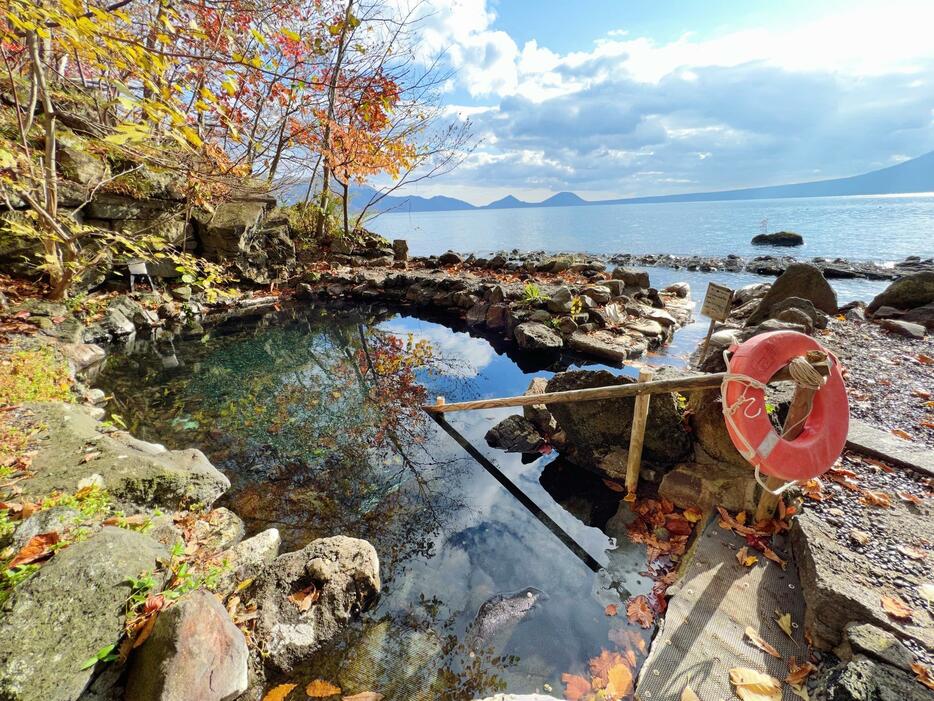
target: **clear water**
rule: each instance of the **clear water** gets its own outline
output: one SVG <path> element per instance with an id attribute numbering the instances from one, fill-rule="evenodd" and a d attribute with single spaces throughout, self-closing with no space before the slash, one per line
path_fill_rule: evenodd
<path id="1" fill-rule="evenodd" d="M 213 328 L 207 337 L 171 343 L 142 341 L 111 356 L 94 383 L 113 395 L 109 410 L 122 416 L 133 434 L 174 447 L 198 446 L 230 477 L 233 487 L 223 502 L 244 518 L 251 533 L 275 526 L 283 534 L 283 550 L 297 549 L 316 537 L 341 534 L 369 539 L 379 554 L 384 591 L 375 609 L 291 680 L 303 684 L 316 677 L 338 683 L 347 695 L 373 689 L 392 701 L 480 698 L 497 691 L 562 693 L 561 673 L 584 673 L 588 660 L 606 650 L 623 652 L 627 631 L 640 637 L 650 633 L 604 613 L 605 607 L 651 588 L 651 581 L 637 574 L 645 568 L 645 551 L 606 526 L 620 500 L 596 478 L 576 471 L 551 454 L 530 461 L 487 448 L 483 434 L 511 410 L 493 410 L 451 415 L 450 422 L 580 546 L 614 574 L 594 571 L 416 407 L 440 393 L 452 400 L 522 393 L 534 375 L 547 377 L 568 364 L 523 359 L 522 367 L 485 340 L 436 324 L 390 313 L 338 312 L 302 308 Z M 471 645 L 467 633 L 484 600 L 529 587 L 544 591 L 548 597 L 531 617 L 504 628 L 478 649 Z M 388 336 L 430 342 L 433 357 L 403 382 L 395 364 L 415 354 L 386 352 Z M 380 389 L 387 399 L 377 403 L 361 337 L 380 371 Z M 425 396 L 411 395 L 413 378 L 428 388 Z"/>
<path id="2" fill-rule="evenodd" d="M 768 231 L 789 230 L 803 234 L 805 246 L 791 250 L 796 257 L 843 257 L 856 260 L 899 261 L 910 255 L 934 257 L 934 195 L 806 198 L 719 202 L 671 203 L 414 213 L 395 212 L 381 215 L 369 226 L 389 238 L 406 238 L 414 255 L 438 254 L 448 249 L 469 252 L 484 252 L 506 248 L 523 250 L 580 251 L 595 253 L 654 253 L 752 256 L 775 251 L 789 253 L 789 249 L 766 249 L 750 245 L 751 238 L 765 227 Z"/>

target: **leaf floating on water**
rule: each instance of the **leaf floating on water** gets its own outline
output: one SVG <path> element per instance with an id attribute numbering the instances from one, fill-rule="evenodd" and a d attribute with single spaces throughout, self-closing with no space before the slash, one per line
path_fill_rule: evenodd
<path id="1" fill-rule="evenodd" d="M 736 695 L 743 701 L 780 701 L 782 694 L 781 684 L 778 680 L 768 675 L 749 668 L 734 668 L 730 670 L 730 681 L 734 688 Z"/>
<path id="2" fill-rule="evenodd" d="M 792 640 L 794 640 L 792 621 L 791 614 L 789 613 L 782 613 L 776 610 L 776 622 L 786 635 Z"/>
<path id="3" fill-rule="evenodd" d="M 342 692 L 340 688 L 324 680 L 317 679 L 312 681 L 306 686 L 305 691 L 308 697 L 313 698 L 326 698 L 332 696 L 338 695 Z"/>
<path id="4" fill-rule="evenodd" d="M 599 688 L 603 688 L 608 682 L 609 669 L 624 662 L 623 658 L 619 653 L 602 650 L 599 656 L 590 659 L 589 664 L 589 669 L 592 679 L 592 686 Z"/>
<path id="5" fill-rule="evenodd" d="M 883 596 L 881 600 L 882 607 L 892 618 L 905 620 L 909 620 L 913 617 L 914 611 L 903 600 L 896 596 Z"/>
<path id="6" fill-rule="evenodd" d="M 680 699 L 680 701 L 701 701 L 697 695 L 689 685 L 683 689 Z"/>
<path id="7" fill-rule="evenodd" d="M 645 595 L 639 595 L 629 600 L 627 607 L 627 616 L 630 622 L 639 625 L 643 628 L 650 628 L 654 623 L 654 613 Z"/>
<path id="8" fill-rule="evenodd" d="M 561 678 L 565 686 L 565 697 L 566 701 L 581 701 L 592 691 L 590 682 L 582 676 L 564 673 Z"/>
<path id="9" fill-rule="evenodd" d="M 766 641 L 751 627 L 747 626 L 744 632 L 747 639 L 756 647 L 770 655 L 781 660 L 781 655 L 778 650 Z"/>
<path id="10" fill-rule="evenodd" d="M 608 616 L 617 616 L 618 608 L 616 604 L 610 604 L 605 607 L 605 614 Z"/>
<path id="11" fill-rule="evenodd" d="M 342 701 L 382 701 L 385 697 L 381 694 L 370 691 L 366 691 L 356 694 L 342 697 Z"/>
<path id="12" fill-rule="evenodd" d="M 624 664 L 616 664 L 608 670 L 608 681 L 606 689 L 608 693 L 611 697 L 621 697 L 629 695 L 632 691 L 633 683 L 633 678 L 629 667 Z"/>
<path id="13" fill-rule="evenodd" d="M 288 697 L 292 690 L 296 688 L 297 684 L 281 684 L 272 689 L 263 697 L 262 701 L 283 701 Z"/>
<path id="14" fill-rule="evenodd" d="M 35 563 L 47 559 L 53 555 L 51 547 L 59 542 L 59 534 L 55 531 L 34 536 L 26 544 L 7 565 L 7 569 L 11 569 L 20 565 Z"/>

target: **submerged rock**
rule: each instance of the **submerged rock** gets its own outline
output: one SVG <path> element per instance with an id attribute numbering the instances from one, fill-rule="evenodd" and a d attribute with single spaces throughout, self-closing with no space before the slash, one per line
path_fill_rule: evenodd
<path id="1" fill-rule="evenodd" d="M 168 552 L 153 540 L 136 532 L 113 527 L 105 527 L 86 540 L 59 551 L 32 577 L 17 587 L 0 616 L 0 698 L 10 701 L 73 701 L 80 696 L 95 672 L 94 667 L 81 668 L 105 646 L 117 643 L 124 630 L 127 599 L 131 592 L 130 579 L 157 568 L 157 561 L 168 559 Z"/>
<path id="2" fill-rule="evenodd" d="M 516 592 L 497 594 L 483 603 L 467 634 L 468 645 L 475 649 L 480 649 L 490 644 L 497 635 L 511 629 L 534 613 L 549 596 L 542 591 L 532 586 Z"/>
<path id="3" fill-rule="evenodd" d="M 217 597 L 207 591 L 194 591 L 158 615 L 152 634 L 133 656 L 128 678 L 125 701 L 186 701 L 193 698 L 202 701 L 231 701 L 247 690 L 249 653 L 244 635 L 233 623 Z"/>
<path id="4" fill-rule="evenodd" d="M 376 550 L 366 541 L 342 535 L 315 540 L 301 550 L 281 555 L 274 560 L 257 580 L 251 590 L 258 607 L 255 632 L 257 644 L 266 652 L 265 662 L 280 671 L 288 673 L 332 639 L 351 619 L 374 602 L 380 589 L 379 566 Z M 294 595 L 315 597 L 305 611 L 290 597 Z"/>

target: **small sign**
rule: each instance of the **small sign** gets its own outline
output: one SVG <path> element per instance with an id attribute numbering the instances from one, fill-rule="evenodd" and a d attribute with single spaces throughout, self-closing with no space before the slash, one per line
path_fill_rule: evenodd
<path id="1" fill-rule="evenodd" d="M 710 282 L 708 286 L 701 310 L 702 314 L 713 320 L 720 321 L 724 321 L 728 318 L 731 307 L 733 294 L 733 290 L 727 287 Z"/>

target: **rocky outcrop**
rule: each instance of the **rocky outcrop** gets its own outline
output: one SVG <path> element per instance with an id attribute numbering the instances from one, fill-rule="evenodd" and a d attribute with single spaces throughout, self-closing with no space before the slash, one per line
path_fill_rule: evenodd
<path id="1" fill-rule="evenodd" d="M 281 555 L 270 564 L 249 591 L 258 605 L 255 633 L 257 645 L 266 652 L 265 662 L 281 672 L 289 672 L 332 639 L 347 622 L 373 603 L 380 589 L 379 566 L 377 555 L 372 545 L 363 540 L 341 536 L 335 536 L 314 541 L 301 550 Z"/>
<path id="2" fill-rule="evenodd" d="M 244 635 L 233 623 L 217 597 L 207 591 L 196 591 L 187 595 L 159 615 L 149 639 L 134 653 L 129 671 L 125 701 L 186 701 L 193 698 L 202 701 L 231 701 L 247 690 L 249 655 Z"/>
<path id="3" fill-rule="evenodd" d="M 934 303 L 934 271 L 917 273 L 900 278 L 875 297 L 867 307 L 867 311 L 874 312 L 883 306 L 887 306 L 904 311 Z"/>
<path id="4" fill-rule="evenodd" d="M 752 238 L 751 243 L 754 245 L 763 245 L 783 247 L 792 247 L 804 245 L 803 237 L 799 234 L 793 232 L 781 231 L 779 232 L 758 234 Z"/>
<path id="5" fill-rule="evenodd" d="M 34 576 L 18 586 L 0 617 L 0 698 L 10 700 L 76 701 L 96 671 L 84 664 L 103 648 L 116 643 L 124 631 L 127 598 L 130 594 L 130 579 L 157 568 L 157 562 L 168 558 L 167 551 L 148 537 L 129 530 L 106 527 L 87 539 L 58 552 Z"/>
<path id="6" fill-rule="evenodd" d="M 117 505 L 125 507 L 138 506 L 174 510 L 192 503 L 211 505 L 229 486 L 229 480 L 210 463 L 201 451 L 195 449 L 170 451 L 160 445 L 141 441 L 124 432 L 109 430 L 97 421 L 101 411 L 84 406 L 61 403 L 42 403 L 27 406 L 44 428 L 39 437 L 55 436 L 55 441 L 43 440 L 33 460 L 34 477 L 22 484 L 23 496 L 41 498 L 54 491 L 73 493 L 90 473 L 99 474 L 101 484 L 109 491 Z"/>
<path id="7" fill-rule="evenodd" d="M 538 322 L 528 322 L 517 325 L 514 332 L 516 341 L 520 347 L 529 350 L 554 350 L 561 349 L 564 345 L 561 336 L 551 329 L 543 324 Z"/>
<path id="8" fill-rule="evenodd" d="M 789 266 L 785 272 L 776 280 L 747 321 L 747 326 L 755 325 L 768 318 L 773 306 L 791 297 L 808 300 L 818 309 L 828 314 L 834 314 L 837 310 L 837 299 L 835 293 L 818 268 L 807 264 L 796 263 Z"/>

